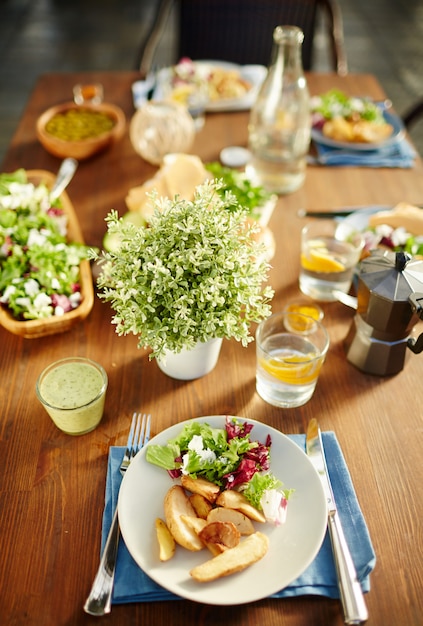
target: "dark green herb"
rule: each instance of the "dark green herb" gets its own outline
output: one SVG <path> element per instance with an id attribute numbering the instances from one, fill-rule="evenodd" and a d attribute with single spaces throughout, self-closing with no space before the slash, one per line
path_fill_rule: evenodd
<path id="1" fill-rule="evenodd" d="M 217 179 L 223 182 L 219 192 L 220 197 L 227 202 L 227 209 L 232 210 L 239 210 L 239 206 L 243 207 L 251 217 L 258 219 L 259 213 L 255 210 L 270 200 L 271 196 L 262 186 L 254 185 L 243 172 L 223 166 L 218 162 L 212 162 L 205 165 L 206 169 Z M 231 194 L 235 197 L 236 201 L 231 200 L 230 196 Z"/>

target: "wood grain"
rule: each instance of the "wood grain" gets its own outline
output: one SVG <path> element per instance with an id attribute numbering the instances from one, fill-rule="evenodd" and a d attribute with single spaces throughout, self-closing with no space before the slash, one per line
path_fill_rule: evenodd
<path id="1" fill-rule="evenodd" d="M 118 337 L 111 322 L 111 309 L 96 297 L 91 314 L 68 333 L 29 341 L 0 328 L 0 554 L 0 622 L 17 626 L 76 626 L 98 623 L 81 609 L 98 566 L 108 449 L 111 444 L 124 445 L 133 410 L 149 411 L 154 417 L 154 433 L 190 417 L 228 413 L 255 419 L 289 433 L 303 433 L 311 416 L 318 419 L 322 429 L 337 432 L 378 557 L 367 599 L 370 626 L 405 624 L 415 626 L 422 623 L 422 501 L 423 465 L 421 461 L 423 357 L 410 354 L 404 370 L 394 377 L 380 378 L 361 373 L 346 361 L 343 344 L 354 313 L 339 303 L 322 304 L 332 344 L 313 398 L 303 408 L 283 410 L 265 404 L 255 392 L 255 343 L 246 348 L 233 341 L 224 341 L 218 367 L 206 377 L 189 383 L 165 377 L 142 349 L 138 351 L 136 337 Z M 423 195 L 423 165 L 419 159 L 411 170 L 308 167 L 305 185 L 293 194 L 280 198 L 269 223 L 278 244 L 269 280 L 276 291 L 273 307 L 277 311 L 289 300 L 298 296 L 299 238 L 304 221 L 297 217 L 297 209 L 335 208 L 342 205 L 394 204 L 401 200 L 422 204 Z M 216 626 L 223 623 L 239 626 L 297 626 L 322 625 L 341 626 L 343 619 L 339 602 L 322 598 L 303 597 L 283 600 L 266 600 L 238 607 L 216 607 L 185 601 L 114 606 L 107 624 L 135 624 Z M 104 417 L 98 429 L 82 437 L 69 437 L 57 430 L 35 398 L 35 378 L 52 360 L 73 355 L 86 356 L 100 362 L 109 374 L 109 387 Z M 125 212 L 124 198 L 128 190 L 152 176 L 156 170 L 135 154 L 127 135 L 108 151 L 81 163 L 67 190 L 87 244 L 99 246 L 105 231 L 104 218 L 112 208 Z M 42 75 L 38 80 L 3 163 L 3 172 L 21 168 L 57 171 L 60 161 L 45 151 L 36 139 L 35 122 L 41 111 L 68 98 L 77 82 L 102 82 L 106 100 L 122 107 L 129 122 L 134 110 L 131 100 L 131 85 L 137 73 L 90 73 Z M 221 149 L 228 145 L 246 145 L 248 113 L 209 114 L 192 150 L 206 160 L 217 160 Z M 335 85 L 353 94 L 384 98 L 384 94 L 372 75 L 351 75 L 343 79 L 330 75 L 313 75 L 308 77 L 311 93 L 320 93 Z"/>

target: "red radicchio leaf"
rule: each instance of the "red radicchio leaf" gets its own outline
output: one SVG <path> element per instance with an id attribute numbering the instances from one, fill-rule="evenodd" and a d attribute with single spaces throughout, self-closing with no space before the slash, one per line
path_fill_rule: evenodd
<path id="1" fill-rule="evenodd" d="M 64 312 L 68 312 L 72 310 L 72 306 L 69 299 L 66 295 L 60 294 L 53 294 L 51 297 L 52 303 L 54 307 L 55 308 L 59 306 L 63 309 Z"/>
<path id="2" fill-rule="evenodd" d="M 232 489 L 236 486 L 243 483 L 248 482 L 252 477 L 259 469 L 253 459 L 248 459 L 244 457 L 241 461 L 237 469 L 233 472 L 223 476 L 224 486 L 227 489 Z"/>
<path id="3" fill-rule="evenodd" d="M 179 469 L 174 469 L 172 470 L 167 470 L 168 473 L 171 478 L 174 479 L 179 478 L 181 475 L 181 470 Z"/>
<path id="4" fill-rule="evenodd" d="M 269 435 L 265 445 L 258 442 L 257 447 L 250 450 L 246 453 L 244 457 L 253 460 L 257 464 L 259 471 L 265 471 L 270 469 L 270 449 L 271 441 Z"/>
<path id="5" fill-rule="evenodd" d="M 235 437 L 239 437 L 241 438 L 246 436 L 250 433 L 253 428 L 253 425 L 246 422 L 242 424 L 237 424 L 233 423 L 228 415 L 226 418 L 226 429 L 229 440 Z"/>

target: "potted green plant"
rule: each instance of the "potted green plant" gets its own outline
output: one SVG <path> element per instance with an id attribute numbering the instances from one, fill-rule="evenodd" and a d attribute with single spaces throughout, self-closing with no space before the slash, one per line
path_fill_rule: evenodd
<path id="1" fill-rule="evenodd" d="M 102 270 L 97 281 L 100 290 L 99 297 L 110 303 L 115 312 L 112 321 L 119 335 L 135 334 L 139 337 L 138 347 L 151 348 L 150 358 L 156 358 L 160 368 L 164 368 L 173 355 L 188 354 L 191 371 L 184 375 L 179 365 L 171 376 L 184 379 L 200 377 L 208 371 L 193 372 L 194 351 L 203 351 L 211 340 L 218 344 L 218 353 L 222 338 L 234 338 L 245 346 L 253 339 L 249 332 L 251 323 L 260 321 L 270 315 L 273 290 L 266 283 L 269 266 L 265 259 L 263 246 L 253 237 L 258 227 L 245 219 L 245 211 L 230 194 L 223 198 L 218 194 L 222 181 L 212 180 L 197 188 L 193 200 L 158 198 L 153 195 L 155 210 L 148 227 L 140 227 L 119 218 L 115 210 L 106 217 L 108 233 L 119 240 L 118 247 L 101 255 Z M 91 258 L 100 259 L 94 251 Z M 204 362 L 204 353 L 199 360 Z"/>

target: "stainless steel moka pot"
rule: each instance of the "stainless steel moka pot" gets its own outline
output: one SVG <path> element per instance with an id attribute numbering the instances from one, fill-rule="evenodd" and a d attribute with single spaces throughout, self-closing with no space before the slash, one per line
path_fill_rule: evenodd
<path id="1" fill-rule="evenodd" d="M 347 360 L 364 372 L 382 376 L 395 374 L 403 369 L 408 349 L 417 354 L 423 351 L 423 333 L 416 339 L 410 335 L 419 318 L 423 319 L 423 261 L 415 259 L 406 253 L 378 250 L 373 250 L 370 256 L 364 259 L 360 265 L 358 282 L 357 311 L 345 341 Z"/>

